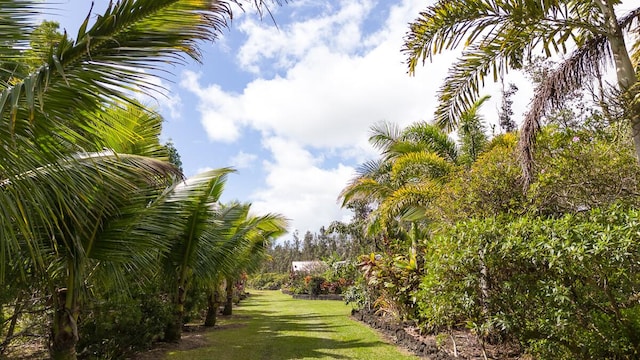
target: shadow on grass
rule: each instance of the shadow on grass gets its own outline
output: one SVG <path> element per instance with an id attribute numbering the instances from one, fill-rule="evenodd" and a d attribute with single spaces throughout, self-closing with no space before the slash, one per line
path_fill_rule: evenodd
<path id="1" fill-rule="evenodd" d="M 241 304 L 239 308 L 234 311 L 236 315 L 229 318 L 221 317 L 221 321 L 236 324 L 235 326 L 221 325 L 219 331 L 213 330 L 208 336 L 210 343 L 206 349 L 200 349 L 199 353 L 213 359 L 248 359 L 285 360 L 306 358 L 311 359 L 359 359 L 357 355 L 352 356 L 344 354 L 359 353 L 358 349 L 374 348 L 385 344 L 377 340 L 357 339 L 357 335 L 336 334 L 348 326 L 345 314 L 319 314 L 311 312 L 295 300 L 283 299 L 287 313 L 270 310 L 273 300 L 260 294 L 252 294 L 251 300 Z M 290 314 L 292 308 L 301 309 L 299 314 Z M 376 354 L 373 349 L 369 353 Z M 353 330 L 345 329 L 347 333 Z"/>
<path id="2" fill-rule="evenodd" d="M 260 359 L 279 360 L 285 360 L 306 358 L 339 359 L 356 359 L 355 357 L 351 357 L 334 353 L 332 351 L 347 349 L 352 349 L 378 346 L 379 342 L 365 342 L 357 340 L 341 341 L 329 339 L 320 339 L 314 336 L 275 336 L 270 338 L 270 344 L 262 349 Z"/>

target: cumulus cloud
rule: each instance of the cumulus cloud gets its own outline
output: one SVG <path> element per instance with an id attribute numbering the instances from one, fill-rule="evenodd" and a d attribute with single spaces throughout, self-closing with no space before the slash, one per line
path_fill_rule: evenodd
<path id="1" fill-rule="evenodd" d="M 256 161 L 258 157 L 257 155 L 241 151 L 230 159 L 231 166 L 237 169 L 248 168 Z"/>
<path id="2" fill-rule="evenodd" d="M 354 168 L 341 164 L 327 168 L 322 167 L 323 163 L 322 158 L 313 155 L 296 142 L 275 137 L 264 140 L 264 145 L 273 155 L 273 160 L 263 162 L 268 174 L 263 187 L 252 194 L 252 209 L 258 213 L 273 212 L 280 213 L 292 220 L 290 231 L 298 230 L 303 233 L 309 230 L 313 232 L 318 230 L 322 226 L 328 226 L 330 221 L 348 218 L 348 212 L 339 208 L 337 201 L 337 195 L 353 175 Z"/>
<path id="3" fill-rule="evenodd" d="M 294 65 L 306 56 L 309 51 L 319 46 L 330 47 L 333 51 L 341 53 L 353 53 L 363 45 L 361 29 L 362 23 L 373 7 L 373 1 L 360 0 L 344 2 L 339 9 L 334 9 L 328 4 L 323 4 L 328 7 L 317 16 L 301 21 L 297 21 L 287 25 L 280 29 L 255 19 L 249 18 L 239 26 L 239 30 L 248 35 L 248 39 L 241 47 L 238 55 L 238 59 L 242 67 L 246 70 L 259 73 L 263 66 L 261 62 L 266 59 L 276 59 L 268 65 L 282 69 L 286 69 Z"/>
<path id="4" fill-rule="evenodd" d="M 294 229 L 316 231 L 321 226 L 349 216 L 336 205 L 337 196 L 353 175 L 355 164 L 376 156 L 367 141 L 371 125 L 381 121 L 395 122 L 402 126 L 431 118 L 437 101 L 437 91 L 455 54 L 442 54 L 412 77 L 408 76 L 404 56 L 400 50 L 407 25 L 425 6 L 424 1 L 416 0 L 399 1 L 389 8 L 389 3 L 370 0 L 334 1 L 313 6 L 326 6 L 305 13 L 302 5 L 293 10 L 301 15 L 290 22 L 280 23 L 279 29 L 245 15 L 236 23 L 247 38 L 237 50 L 237 62 L 243 70 L 253 73 L 255 77 L 238 92 L 225 91 L 220 85 L 207 83 L 202 75 L 188 71 L 184 73 L 181 86 L 198 97 L 202 125 L 211 141 L 228 143 L 241 142 L 244 130 L 256 130 L 261 134 L 264 146 L 273 158 L 262 162 L 266 175 L 261 186 L 250 196 L 255 210 L 279 212 L 292 219 Z M 342 163 L 325 163 L 322 153 L 338 157 Z"/>
<path id="5" fill-rule="evenodd" d="M 273 66 L 286 68 L 283 74 L 268 78 L 258 77 L 246 85 L 242 93 L 227 93 L 217 85 L 202 84 L 197 74 L 186 71 L 182 85 L 200 98 L 201 121 L 211 140 L 232 142 L 238 139 L 244 126 L 260 130 L 266 136 L 278 136 L 299 141 L 306 146 L 329 149 L 342 149 L 345 156 L 370 151 L 367 142 L 367 129 L 374 123 L 385 120 L 405 125 L 415 121 L 429 119 L 434 109 L 436 91 L 443 78 L 452 55 L 437 57 L 439 71 L 420 71 L 416 77 L 408 76 L 400 49 L 407 22 L 416 15 L 419 1 L 408 1 L 392 8 L 388 19 L 379 30 L 364 36 L 361 29 L 363 20 L 371 10 L 372 1 L 342 2 L 336 13 L 329 13 L 284 26 L 279 30 L 246 17 L 240 26 L 249 36 L 238 54 L 239 62 L 248 68 Z"/>

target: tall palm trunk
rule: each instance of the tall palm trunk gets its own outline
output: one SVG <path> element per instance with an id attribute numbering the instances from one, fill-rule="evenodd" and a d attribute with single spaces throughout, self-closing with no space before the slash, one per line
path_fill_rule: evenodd
<path id="1" fill-rule="evenodd" d="M 223 315 L 232 315 L 233 300 L 234 290 L 234 285 L 235 281 L 233 278 L 229 277 L 226 280 L 226 298 L 225 305 L 223 311 Z"/>
<path id="2" fill-rule="evenodd" d="M 617 19 L 614 10 L 612 0 L 595 0 L 602 11 L 606 19 L 605 23 L 608 39 L 616 70 L 617 80 L 619 88 L 627 102 L 628 108 L 628 115 L 630 122 L 633 140 L 637 158 L 640 162 L 640 102 L 636 98 L 640 93 L 638 86 L 635 86 L 637 82 L 637 76 L 626 46 L 624 36 Z"/>
<path id="3" fill-rule="evenodd" d="M 186 296 L 186 291 L 185 286 L 180 285 L 177 290 L 175 294 L 174 302 L 173 307 L 174 307 L 172 316 L 171 320 L 167 325 L 165 329 L 164 340 L 168 342 L 176 342 L 180 340 L 182 331 L 184 314 L 184 307 Z"/>
<path id="4" fill-rule="evenodd" d="M 213 287 L 210 291 L 208 295 L 208 307 L 206 316 L 204 326 L 208 327 L 212 327 L 216 325 L 217 319 L 217 315 L 219 306 L 221 302 L 219 287 L 220 283 L 216 282 Z"/>
<path id="5" fill-rule="evenodd" d="M 80 308 L 78 302 L 78 289 L 75 288 L 75 276 L 77 276 L 74 264 L 70 260 L 67 282 L 67 288 L 57 289 L 53 301 L 55 310 L 51 332 L 51 347 L 50 352 L 52 360 L 76 360 L 76 345 L 78 342 L 78 316 L 80 313 Z"/>

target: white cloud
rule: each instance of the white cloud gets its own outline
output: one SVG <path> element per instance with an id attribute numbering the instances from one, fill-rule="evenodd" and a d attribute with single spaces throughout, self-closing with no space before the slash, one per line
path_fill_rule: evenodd
<path id="1" fill-rule="evenodd" d="M 239 52 L 238 58 L 242 67 L 249 71 L 258 73 L 261 68 L 261 61 L 267 59 L 277 60 L 271 64 L 281 69 L 290 67 L 303 58 L 311 50 L 319 46 L 331 47 L 335 52 L 350 53 L 358 49 L 362 45 L 361 38 L 361 25 L 373 6 L 373 2 L 369 0 L 354 1 L 344 2 L 341 7 L 335 11 L 327 11 L 322 15 L 287 25 L 281 28 L 277 28 L 261 21 L 250 18 L 240 24 L 239 29 L 248 36 L 248 40 L 244 43 Z"/>
<path id="2" fill-rule="evenodd" d="M 407 2 L 393 8 L 384 27 L 369 37 L 353 30 L 354 26 L 359 29 L 371 6 L 371 1 L 360 1 L 353 3 L 345 1 L 335 15 L 329 14 L 284 27 L 280 31 L 255 24 L 255 20 L 247 19 L 241 25 L 249 37 L 239 53 L 239 60 L 250 66 L 259 65 L 246 59 L 265 60 L 261 63 L 291 64 L 283 75 L 268 79 L 258 78 L 246 85 L 242 93 L 228 93 L 216 85 L 203 85 L 195 74 L 186 71 L 182 85 L 200 97 L 201 121 L 212 141 L 236 141 L 245 126 L 259 130 L 266 136 L 278 136 L 288 139 L 295 139 L 305 146 L 328 149 L 341 149 L 346 156 L 371 151 L 367 143 L 368 129 L 372 124 L 383 120 L 397 122 L 403 125 L 430 118 L 436 102 L 436 91 L 442 81 L 453 56 L 445 54 L 437 58 L 438 63 L 419 70 L 417 77 L 408 77 L 400 49 L 407 22 L 412 19 L 423 4 L 419 1 Z M 351 33 L 355 39 L 346 39 L 340 46 L 334 38 L 344 33 Z M 369 44 L 367 51 L 360 51 L 364 43 Z"/>
<path id="3" fill-rule="evenodd" d="M 198 109 L 202 116 L 201 122 L 209 138 L 214 141 L 230 143 L 236 141 L 240 136 L 240 130 L 237 123 L 237 117 L 228 116 L 228 114 L 238 111 L 237 107 L 243 105 L 231 94 L 225 93 L 218 85 L 214 84 L 204 88 L 199 84 L 200 75 L 190 71 L 184 71 L 182 80 L 179 85 L 198 95 L 200 101 Z"/>
<path id="4" fill-rule="evenodd" d="M 241 151 L 231 158 L 230 161 L 231 166 L 237 169 L 248 168 L 256 161 L 258 157 L 257 155 Z"/>
<path id="5" fill-rule="evenodd" d="M 327 226 L 331 220 L 341 220 L 348 216 L 348 212 L 339 208 L 337 201 L 338 194 L 355 172 L 353 168 L 340 164 L 332 168 L 326 169 L 322 168 L 322 159 L 314 156 L 309 152 L 293 141 L 289 141 L 278 138 L 269 138 L 264 141 L 264 146 L 272 152 L 274 161 L 270 162 L 265 161 L 264 165 L 269 174 L 265 181 L 265 187 L 251 194 L 252 210 L 257 213 L 274 212 L 283 214 L 291 220 L 291 231 L 298 230 L 303 233 L 308 230 L 315 232 L 322 226 Z"/>
<path id="6" fill-rule="evenodd" d="M 408 25 L 426 5 L 420 0 L 401 0 L 387 12 L 382 27 L 372 32 L 365 28 L 366 18 L 375 12 L 373 0 L 333 1 L 338 8 L 320 12 L 291 24 L 286 24 L 279 29 L 259 23 L 247 16 L 240 18 L 240 27 L 248 38 L 238 52 L 238 62 L 244 69 L 255 73 L 257 77 L 237 93 L 227 92 L 218 85 L 204 83 L 203 77 L 191 72 L 185 72 L 181 86 L 198 96 L 202 123 L 211 141 L 231 142 L 241 139 L 244 128 L 256 129 L 261 133 L 264 146 L 273 154 L 273 161 L 263 162 L 266 177 L 262 186 L 250 196 L 255 211 L 279 212 L 292 219 L 294 229 L 316 231 L 333 220 L 349 217 L 337 204 L 337 196 L 354 174 L 352 164 L 375 156 L 367 141 L 371 125 L 384 120 L 404 126 L 416 121 L 431 119 L 437 103 L 437 91 L 457 53 L 441 54 L 419 69 L 415 77 L 408 76 L 404 56 L 400 51 Z M 342 156 L 343 164 L 324 164 L 322 155 L 313 155 L 311 151 Z"/>

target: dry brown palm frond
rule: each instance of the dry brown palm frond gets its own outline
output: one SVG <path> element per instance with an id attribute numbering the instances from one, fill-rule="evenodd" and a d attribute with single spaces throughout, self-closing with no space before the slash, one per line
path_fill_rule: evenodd
<path id="1" fill-rule="evenodd" d="M 611 58 L 609 43 L 605 34 L 600 34 L 588 40 L 544 79 L 535 90 L 533 99 L 530 104 L 529 110 L 524 119 L 521 130 L 519 145 L 520 158 L 523 174 L 523 184 L 526 190 L 530 184 L 533 176 L 534 157 L 533 155 L 536 136 L 540 129 L 540 119 L 550 110 L 562 107 L 566 96 L 581 87 L 601 74 L 603 68 L 610 64 Z M 618 20 L 621 28 L 628 29 L 633 26 L 637 26 L 640 16 L 640 8 L 637 8 Z"/>

